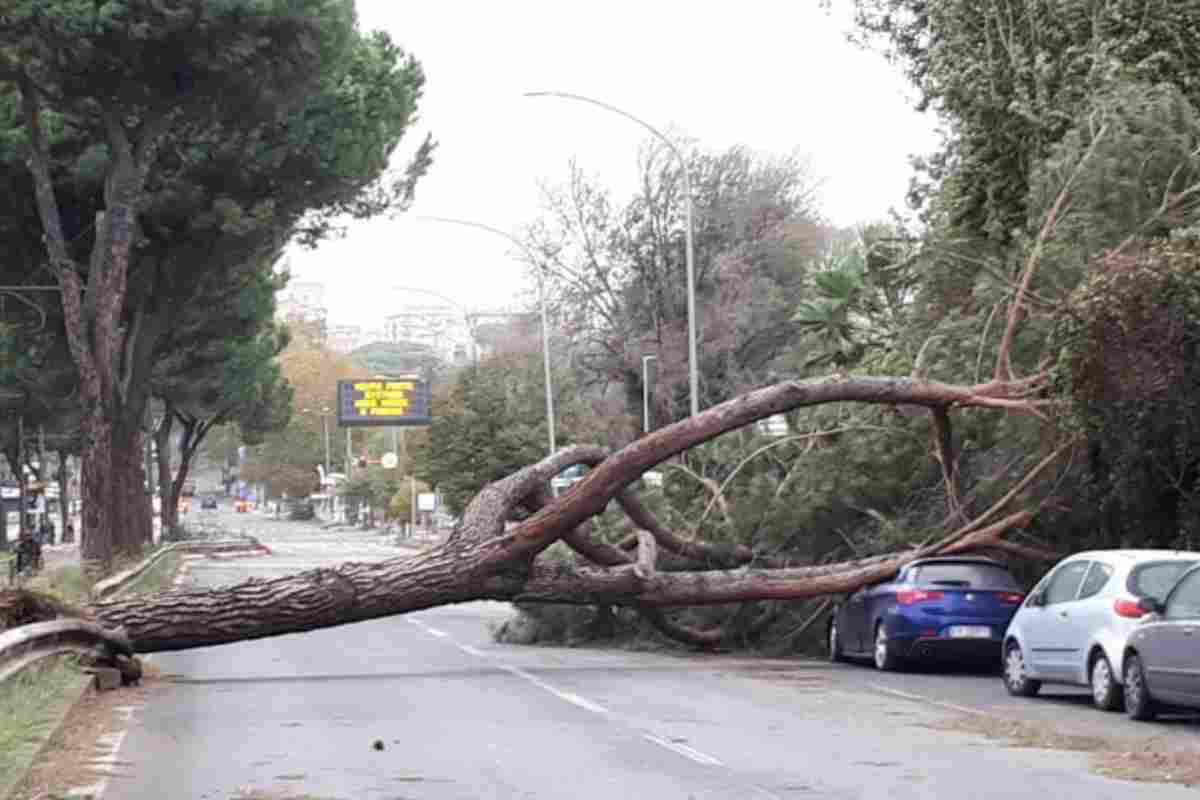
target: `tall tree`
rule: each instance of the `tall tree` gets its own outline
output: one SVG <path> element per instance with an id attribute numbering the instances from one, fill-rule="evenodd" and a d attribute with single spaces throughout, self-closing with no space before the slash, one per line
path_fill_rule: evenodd
<path id="1" fill-rule="evenodd" d="M 185 365 L 180 374 L 156 381 L 155 394 L 164 401 L 162 418 L 154 432 L 156 442 L 163 531 L 173 531 L 178 525 L 178 504 L 194 458 L 213 429 L 226 424 L 236 424 L 241 441 L 249 445 L 259 445 L 266 436 L 283 430 L 290 420 L 293 389 L 283 376 L 277 357 L 287 344 L 286 330 L 268 326 L 264 332 L 240 338 L 215 341 L 220 357 L 206 361 L 200 354 L 192 356 L 197 360 Z M 178 429 L 179 454 L 174 470 L 171 465 L 172 439 Z"/>
<path id="2" fill-rule="evenodd" d="M 920 94 L 919 107 L 938 114 L 945 122 L 945 143 L 937 153 L 919 160 L 912 201 L 925 209 L 928 219 L 944 228 L 939 244 L 946 253 L 935 275 L 937 294 L 960 306 L 973 303 L 972 290 L 986 263 L 1012 270 L 1006 249 L 1020 240 L 1031 220 L 1042 220 L 1045 207 L 1029 204 L 1032 174 L 1066 133 L 1089 114 L 1097 95 L 1111 90 L 1117 82 L 1175 86 L 1193 103 L 1200 101 L 1200 86 L 1193 78 L 1200 69 L 1200 8 L 1191 3 L 1161 3 L 1151 0 L 1000 0 L 982 5 L 970 0 L 855 0 L 858 41 L 882 48 L 903 70 Z"/>
<path id="3" fill-rule="evenodd" d="M 163 331 L 173 320 L 180 289 L 163 290 L 163 283 L 202 285 L 214 266 L 258 261 L 295 234 L 309 244 L 332 232 L 341 213 L 366 216 L 407 202 L 432 150 L 428 140 L 398 179 L 378 182 L 399 139 L 412 122 L 423 79 L 419 66 L 381 34 L 359 34 L 350 0 L 288 0 L 267 6 L 247 0 L 216 4 L 130 2 L 95 5 L 61 0 L 50 3 L 20 2 L 0 27 L 0 40 L 8 59 L 0 75 L 18 87 L 21 128 L 10 145 L 27 153 L 49 258 L 48 273 L 60 283 L 72 357 L 79 371 L 85 435 L 85 558 L 106 563 L 114 550 L 138 547 L 145 521 L 116 516 L 141 489 L 140 437 L 148 399 L 147 376 Z M 191 262 L 200 268 L 185 271 L 176 246 L 188 238 L 193 257 L 231 239 L 242 241 L 242 256 Z M 65 175 L 61 157 L 64 150 L 76 153 Z M 135 240 L 152 246 L 131 250 Z M 129 286 L 145 288 L 131 298 Z"/>
<path id="4" fill-rule="evenodd" d="M 687 406 L 687 294 L 684 215 L 681 168 L 662 147 L 649 146 L 642 155 L 640 191 L 625 204 L 617 204 L 604 189 L 572 163 L 566 185 L 545 189 L 545 215 L 529 229 L 529 240 L 548 278 L 548 288 L 574 344 L 574 359 L 597 384 L 615 383 L 623 388 L 629 413 L 641 416 L 643 354 L 658 357 L 655 399 L 661 404 L 659 419 L 677 418 Z M 760 157 L 741 147 L 720 153 L 692 155 L 688 163 L 695 199 L 695 254 L 701 385 L 705 405 L 735 393 L 792 344 L 799 329 L 790 319 L 795 293 L 802 284 L 807 266 L 818 256 L 826 235 L 813 202 L 814 182 L 801 159 Z"/>

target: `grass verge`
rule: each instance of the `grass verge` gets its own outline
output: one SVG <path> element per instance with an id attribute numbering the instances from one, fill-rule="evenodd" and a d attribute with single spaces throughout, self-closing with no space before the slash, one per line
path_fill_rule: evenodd
<path id="1" fill-rule="evenodd" d="M 123 590 L 119 592 L 119 596 L 126 597 L 158 593 L 169 589 L 182 563 L 182 555 L 177 551 L 172 551 L 164 556 Z"/>
<path id="2" fill-rule="evenodd" d="M 97 581 L 95 577 L 87 575 L 79 565 L 66 565 L 49 568 L 28 580 L 23 588 L 48 595 L 69 606 L 78 607 L 88 604 Z M 120 595 L 126 597 L 160 592 L 169 589 L 182 561 L 181 556 L 175 552 L 170 552 L 123 590 Z M 128 568 L 157 552 L 156 548 L 147 550 L 142 558 L 121 562 L 114 569 L 114 574 Z"/>
<path id="3" fill-rule="evenodd" d="M 27 771 L 48 739 L 52 736 L 92 678 L 78 670 L 72 659 L 62 658 L 38 668 L 29 670 L 0 685 L 0 798 L 7 797 L 17 782 Z"/>

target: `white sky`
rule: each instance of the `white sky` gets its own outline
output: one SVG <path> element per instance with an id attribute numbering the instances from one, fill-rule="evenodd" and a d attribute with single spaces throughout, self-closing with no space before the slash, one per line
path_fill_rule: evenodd
<path id="1" fill-rule="evenodd" d="M 587 104 L 552 98 L 524 98 L 523 91 L 554 90 L 590 96 L 627 110 L 659 128 L 682 132 L 711 152 L 741 143 L 761 152 L 807 154 L 822 184 L 823 209 L 832 222 L 845 225 L 882 216 L 891 206 L 901 207 L 910 172 L 907 157 L 933 149 L 935 120 L 912 110 L 911 97 L 900 75 L 877 54 L 859 50 L 844 40 L 849 21 L 844 7 L 826 15 L 813 0 L 743 0 L 739 3 L 671 0 L 584 2 L 577 0 L 445 0 L 419 4 L 385 0 L 357 0 L 362 28 L 383 29 L 424 64 L 427 81 L 418 124 L 400 147 L 398 164 L 429 130 L 439 143 L 431 173 L 419 184 L 413 211 L 401 219 L 356 224 L 344 239 L 326 243 L 314 252 L 292 251 L 291 266 L 296 279 L 325 282 L 330 322 L 378 326 L 391 306 L 430 298 L 390 290 L 393 285 L 437 291 L 470 308 L 506 304 L 520 287 L 524 272 L 504 239 L 473 229 L 415 220 L 418 215 L 468 218 L 512 233 L 539 216 L 539 181 L 561 182 L 572 156 L 588 174 L 598 175 L 623 202 L 637 185 L 636 157 L 646 132 L 627 119 Z"/>

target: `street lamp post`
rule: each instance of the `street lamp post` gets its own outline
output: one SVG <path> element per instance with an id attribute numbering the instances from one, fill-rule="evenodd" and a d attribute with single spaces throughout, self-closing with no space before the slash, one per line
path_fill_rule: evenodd
<path id="1" fill-rule="evenodd" d="M 689 168 L 684 156 L 675 143 L 659 130 L 645 121 L 628 112 L 602 101 L 576 94 L 554 91 L 524 92 L 525 97 L 551 97 L 579 101 L 596 106 L 624 117 L 641 126 L 666 145 L 678 162 L 682 172 L 685 196 L 686 234 L 686 255 L 689 367 L 690 413 L 694 418 L 699 412 L 697 342 L 693 229 L 693 199 Z"/>
<path id="2" fill-rule="evenodd" d="M 549 452 L 551 456 L 557 451 L 556 442 L 553 395 L 550 360 L 548 320 L 543 272 L 538 262 L 526 245 L 510 234 L 496 228 L 474 221 L 434 216 L 419 216 L 420 220 L 465 226 L 485 231 L 504 238 L 519 249 L 537 270 L 542 337 L 545 394 L 549 444 Z"/>
<path id="3" fill-rule="evenodd" d="M 328 422 L 327 409 L 322 409 L 321 417 L 322 421 L 325 456 L 325 472 L 327 476 L 331 470 L 330 445 L 330 436 L 328 426 Z"/>
<path id="4" fill-rule="evenodd" d="M 643 379 L 643 410 L 644 424 L 643 429 L 644 433 L 648 433 L 650 428 L 649 411 L 649 391 L 648 368 L 648 362 L 652 360 L 656 361 L 658 357 L 655 355 L 642 355 Z"/>

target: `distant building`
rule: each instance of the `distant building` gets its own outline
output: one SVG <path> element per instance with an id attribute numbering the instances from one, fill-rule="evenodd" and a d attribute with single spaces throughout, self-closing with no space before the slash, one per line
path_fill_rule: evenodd
<path id="1" fill-rule="evenodd" d="M 344 355 L 348 354 L 364 344 L 362 327 L 357 325 L 328 325 L 326 329 L 325 344 L 330 350 Z"/>
<path id="2" fill-rule="evenodd" d="M 292 281 L 278 294 L 276 300 L 276 317 L 288 323 L 294 331 L 306 334 L 320 344 L 325 344 L 327 333 L 327 310 L 325 304 L 325 285 L 317 282 Z"/>
<path id="3" fill-rule="evenodd" d="M 386 340 L 392 343 L 404 343 L 427 346 L 443 363 L 455 363 L 462 360 L 469 347 L 470 335 L 464 314 L 453 306 L 441 304 L 408 304 L 385 318 Z"/>

